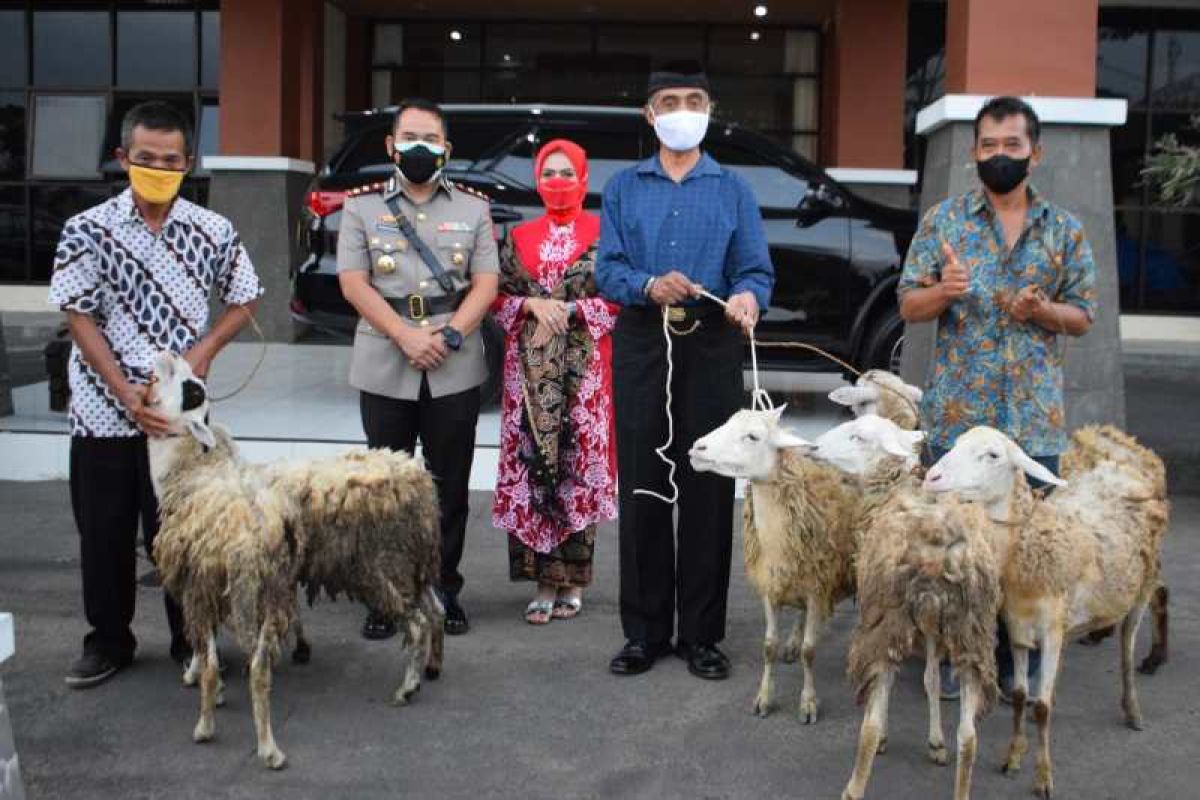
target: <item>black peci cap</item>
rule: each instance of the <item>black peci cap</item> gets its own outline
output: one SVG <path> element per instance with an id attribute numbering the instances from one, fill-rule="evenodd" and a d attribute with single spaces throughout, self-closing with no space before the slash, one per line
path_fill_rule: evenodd
<path id="1" fill-rule="evenodd" d="M 711 95 L 711 90 L 707 76 L 698 62 L 692 61 L 676 62 L 664 65 L 662 69 L 652 72 L 649 77 L 647 85 L 647 98 L 651 97 L 658 91 L 668 88 L 700 88 Z"/>

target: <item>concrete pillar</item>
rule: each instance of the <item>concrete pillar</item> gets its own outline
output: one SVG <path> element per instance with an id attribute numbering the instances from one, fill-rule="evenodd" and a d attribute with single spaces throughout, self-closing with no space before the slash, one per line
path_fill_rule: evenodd
<path id="1" fill-rule="evenodd" d="M 0 679 L 0 800 L 24 800 L 25 796 L 22 783 L 10 716 L 7 709 L 2 677 Z M 8 613 L 0 612 L 0 666 L 14 654 L 13 617 Z"/>
<path id="2" fill-rule="evenodd" d="M 221 5 L 221 155 L 206 159 L 204 166 L 212 172 L 209 207 L 229 218 L 238 230 L 267 290 L 259 310 L 259 323 L 271 341 L 290 341 L 293 335 L 288 305 L 290 294 L 289 270 L 299 259 L 295 236 L 304 201 L 304 192 L 314 170 L 314 162 L 322 157 L 324 82 L 324 3 L 320 0 L 225 0 Z"/>
<path id="3" fill-rule="evenodd" d="M 8 360 L 3 329 L 3 319 L 0 315 L 0 416 L 7 416 L 14 413 L 12 398 L 12 380 Z"/>
<path id="4" fill-rule="evenodd" d="M 1078 339 L 1066 338 L 1065 397 L 1068 428 L 1092 422 L 1124 425 L 1124 399 L 1119 330 L 1119 302 L 1113 221 L 1110 128 L 1125 123 L 1126 101 L 1094 99 L 1097 0 L 1012 0 L 1002 5 L 983 0 L 950 0 L 948 7 L 947 84 L 953 92 L 920 112 L 916 132 L 927 137 L 921 204 L 922 213 L 937 202 L 979 186 L 973 164 L 973 119 L 988 97 L 998 94 L 1023 94 L 1042 120 L 1043 163 L 1034 171 L 1034 183 L 1047 199 L 1071 211 L 1081 220 L 1095 255 L 1097 268 L 1098 316 L 1089 334 Z M 909 381 L 925 386 L 929 377 L 936 322 L 907 326 L 901 373 Z M 1013 46 L 1019 46 L 1022 58 L 1012 58 Z M 1024 68 L 1027 58 L 1037 69 Z M 1056 91 L 1068 96 L 1049 96 Z"/>

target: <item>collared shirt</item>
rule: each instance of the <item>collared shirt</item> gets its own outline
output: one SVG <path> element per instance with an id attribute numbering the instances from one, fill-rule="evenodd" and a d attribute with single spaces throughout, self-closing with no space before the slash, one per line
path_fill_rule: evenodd
<path id="1" fill-rule="evenodd" d="M 761 309 L 768 308 L 774 277 L 761 216 L 751 188 L 743 178 L 723 168 L 706 153 L 678 184 L 667 175 L 656 155 L 618 173 L 605 188 L 596 277 L 602 295 L 625 306 L 650 303 L 643 291 L 647 280 L 677 270 L 721 299 L 745 291 L 752 291 Z"/>
<path id="2" fill-rule="evenodd" d="M 1037 285 L 1051 301 L 1077 306 L 1093 319 L 1095 312 L 1095 264 L 1080 222 L 1068 212 L 1049 203 L 1031 188 L 1029 208 L 1021 235 L 1012 249 L 1007 251 L 1002 225 L 981 189 L 948 199 L 928 211 L 909 249 L 898 293 L 940 281 L 943 242 L 950 245 L 969 274 L 970 292 L 954 300 L 939 318 L 932 374 L 922 402 L 922 422 L 932 446 L 947 450 L 961 433 L 976 425 L 987 425 L 1005 432 L 1033 457 L 1060 454 L 1066 447 L 1062 362 L 1055 333 L 1032 321 L 1019 322 L 1007 311 L 1014 295 L 1027 285 Z"/>
<path id="3" fill-rule="evenodd" d="M 165 350 L 181 355 L 193 347 L 208 328 L 210 291 L 215 287 L 223 303 L 240 306 L 259 297 L 263 290 L 248 256 L 232 224 L 225 218 L 179 197 L 174 201 L 160 232 L 150 231 L 137 209 L 129 189 L 67 220 L 59 237 L 48 301 L 64 309 L 93 316 L 128 382 L 148 383 L 156 353 Z M 69 366 L 71 397 L 69 416 L 73 437 L 130 437 L 142 433 L 98 373 L 83 359 L 77 346 L 72 348 Z"/>
<path id="4" fill-rule="evenodd" d="M 402 183 L 394 175 L 390 180 L 356 189 L 346 199 L 339 228 L 337 271 L 367 271 L 371 285 L 385 298 L 402 301 L 414 295 L 432 299 L 446 294 L 416 250 L 401 231 L 388 204 L 392 199 L 453 281 L 455 292 L 469 288 L 472 274 L 499 273 L 498 254 L 487 197 L 442 178 L 429 200 L 415 204 L 404 191 Z M 399 348 L 387 336 L 360 319 L 356 332 L 349 379 L 352 386 L 366 392 L 403 400 L 418 400 L 423 379 L 428 381 L 430 396 L 437 397 L 465 391 L 481 384 L 488 376 L 481 332 L 477 330 L 464 337 L 462 347 L 449 353 L 441 365 L 428 373 L 411 366 Z M 426 326 L 448 323 L 454 312 L 450 310 L 416 321 L 404 318 L 407 325 Z"/>

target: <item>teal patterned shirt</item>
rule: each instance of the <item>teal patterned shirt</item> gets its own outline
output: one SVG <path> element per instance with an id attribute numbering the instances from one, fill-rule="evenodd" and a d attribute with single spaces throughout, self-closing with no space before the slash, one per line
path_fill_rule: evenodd
<path id="1" fill-rule="evenodd" d="M 1007 311 L 1011 300 L 1025 285 L 1038 285 L 1049 299 L 1079 307 L 1092 319 L 1095 313 L 1095 264 L 1080 222 L 1070 213 L 1047 202 L 1031 186 L 1029 209 L 1023 230 L 1013 249 L 1007 253 L 1002 226 L 981 189 L 944 201 L 927 211 L 908 252 L 897 293 L 932 285 L 940 280 L 943 241 L 951 246 L 969 274 L 970 292 L 954 300 L 939 318 L 932 372 L 921 406 L 922 425 L 933 448 L 950 449 L 957 436 L 974 426 L 987 425 L 1005 432 L 1032 456 L 1056 455 L 1065 451 L 1067 440 L 1063 402 L 1063 369 L 1056 334 L 1031 321 L 1019 322 Z"/>

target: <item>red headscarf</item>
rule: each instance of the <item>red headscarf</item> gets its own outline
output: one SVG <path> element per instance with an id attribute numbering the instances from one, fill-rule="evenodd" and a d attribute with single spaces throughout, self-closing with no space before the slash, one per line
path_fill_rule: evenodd
<path id="1" fill-rule="evenodd" d="M 546 214 L 514 229 L 514 243 L 522 262 L 531 267 L 539 263 L 539 250 L 541 243 L 550 236 L 550 223 L 565 225 L 574 221 L 577 250 L 571 257 L 571 261 L 575 260 L 591 246 L 599 236 L 599 217 L 583 211 L 588 185 L 588 166 L 586 153 L 580 146 L 566 139 L 554 139 L 542 146 L 535 159 L 534 174 L 537 190 L 546 208 Z M 575 181 L 558 177 L 547 180 L 541 178 L 546 159 L 555 152 L 561 152 L 567 157 L 576 173 Z"/>

